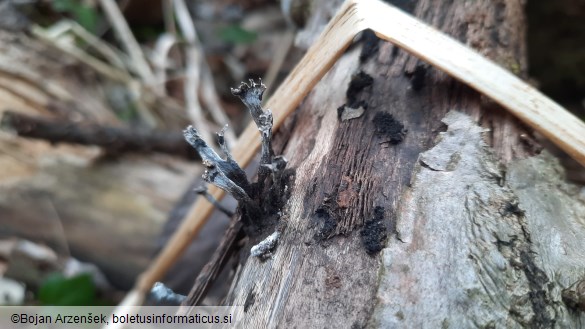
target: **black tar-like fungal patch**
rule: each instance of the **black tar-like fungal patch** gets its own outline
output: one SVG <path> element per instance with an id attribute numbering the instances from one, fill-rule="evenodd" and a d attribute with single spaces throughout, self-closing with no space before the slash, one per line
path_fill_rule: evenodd
<path id="1" fill-rule="evenodd" d="M 525 211 L 520 208 L 518 202 L 508 201 L 500 211 L 501 215 L 504 217 L 511 214 L 520 217 L 525 215 Z"/>
<path id="2" fill-rule="evenodd" d="M 530 290 L 528 294 L 532 309 L 535 315 L 532 321 L 532 327 L 539 328 L 553 328 L 556 320 L 550 316 L 547 310 L 552 307 L 553 302 L 549 296 L 548 289 L 549 280 L 545 272 L 536 265 L 534 259 L 534 253 L 529 250 L 521 250 L 520 255 L 520 260 L 522 264 L 522 269 L 528 281 Z"/>
<path id="3" fill-rule="evenodd" d="M 370 75 L 360 70 L 357 74 L 353 75 L 346 92 L 347 103 L 346 103 L 348 107 L 354 108 L 358 108 L 360 105 L 360 100 L 358 100 L 358 96 L 360 92 L 361 92 L 367 87 L 371 86 L 373 83 L 373 79 Z"/>
<path id="4" fill-rule="evenodd" d="M 379 38 L 375 35 L 374 31 L 370 29 L 365 29 L 367 30 L 363 31 L 362 38 L 363 45 L 360 53 L 359 58 L 360 63 L 363 63 L 373 56 L 378 53 L 379 47 Z"/>
<path id="5" fill-rule="evenodd" d="M 387 235 L 387 229 L 384 223 L 384 207 L 377 206 L 374 210 L 374 217 L 370 220 L 366 222 L 360 232 L 362 243 L 365 249 L 367 254 L 371 255 L 375 254 L 379 252 L 384 248 Z"/>
<path id="6" fill-rule="evenodd" d="M 389 138 L 389 142 L 392 144 L 397 144 L 403 141 L 406 131 L 403 124 L 396 120 L 391 114 L 384 112 L 377 112 L 373 120 L 376 130 L 376 132 L 379 136 Z"/>

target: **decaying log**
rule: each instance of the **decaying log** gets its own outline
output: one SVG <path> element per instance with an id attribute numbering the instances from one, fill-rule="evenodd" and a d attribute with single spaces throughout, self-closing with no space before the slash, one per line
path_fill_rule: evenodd
<path id="1" fill-rule="evenodd" d="M 476 92 L 391 45 L 368 36 L 361 48 L 349 50 L 317 85 L 297 111 L 295 125 L 284 153 L 297 175 L 285 213 L 287 227 L 272 258 L 265 261 L 250 257 L 239 268 L 226 305 L 244 305 L 242 327 L 317 327 L 321 328 L 402 327 L 512 327 L 523 328 L 578 327 L 583 320 L 583 314 L 572 311 L 563 303 L 561 292 L 582 277 L 585 264 L 578 242 L 584 239 L 583 201 L 578 199 L 577 188 L 562 182 L 562 173 L 547 154 L 536 156 L 535 149 L 523 141 L 531 133 L 512 117 Z M 476 49 L 521 76 L 526 70 L 522 0 L 458 2 L 422 0 L 396 3 L 409 12 Z M 550 192 L 537 196 L 544 187 Z"/>

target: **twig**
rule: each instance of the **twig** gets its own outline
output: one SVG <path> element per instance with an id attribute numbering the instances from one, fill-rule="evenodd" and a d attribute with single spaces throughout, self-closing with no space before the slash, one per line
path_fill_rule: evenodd
<path id="1" fill-rule="evenodd" d="M 77 22 L 69 20 L 62 20 L 60 21 L 44 30 L 44 31 L 48 37 L 57 41 L 57 42 L 61 42 L 61 38 L 67 33 L 71 33 L 82 40 L 85 43 L 94 49 L 99 53 L 112 65 L 120 69 L 126 70 L 126 68 L 120 52 L 112 47 L 101 39 L 96 37 L 95 35 L 89 32 Z M 76 47 L 70 38 L 67 42 L 70 47 Z M 34 27 L 38 29 L 40 27 Z"/>
<path id="2" fill-rule="evenodd" d="M 186 59 L 186 81 L 184 85 L 184 91 L 187 110 L 193 124 L 196 128 L 203 136 L 205 140 L 211 140 L 212 133 L 205 122 L 206 121 L 198 98 L 198 94 L 200 77 L 200 48 L 194 24 L 192 20 L 184 0 L 173 0 L 175 13 L 179 27 L 187 44 L 185 53 Z"/>
<path id="3" fill-rule="evenodd" d="M 194 191 L 198 194 L 203 196 L 212 204 L 219 210 L 227 216 L 231 218 L 235 213 L 220 203 L 210 194 L 209 194 L 207 186 L 203 185 L 194 189 Z"/>
<path id="4" fill-rule="evenodd" d="M 126 70 L 115 67 L 91 55 L 71 42 L 67 42 L 58 37 L 60 33 L 59 27 L 54 31 L 37 26 L 33 26 L 32 31 L 36 36 L 49 42 L 62 51 L 72 56 L 81 62 L 89 66 L 99 73 L 113 80 L 125 83 L 135 100 L 134 104 L 141 119 L 150 127 L 156 126 L 156 120 L 145 106 L 141 98 L 143 95 L 143 85 L 135 78 L 130 75 Z M 93 40 L 98 42 L 92 45 L 109 60 L 114 60 L 114 66 L 119 62 L 118 54 L 114 51 L 110 52 L 106 49 L 110 47 L 98 40 Z M 78 33 L 72 24 L 72 31 L 85 40 L 85 35 Z M 84 41 L 92 43 L 91 38 Z"/>
<path id="5" fill-rule="evenodd" d="M 173 0 L 163 0 L 162 3 L 162 7 L 163 19 L 166 33 L 176 36 L 177 33 L 175 23 L 173 11 Z"/>
<path id="6" fill-rule="evenodd" d="M 51 43 L 57 48 L 66 53 L 72 56 L 83 63 L 89 66 L 99 73 L 113 80 L 125 83 L 130 83 L 133 79 L 127 72 L 119 68 L 113 67 L 94 57 L 89 55 L 80 49 L 69 43 L 65 43 L 54 39 L 50 30 L 46 30 L 39 26 L 33 25 L 31 32 L 37 37 Z"/>
<path id="7" fill-rule="evenodd" d="M 471 49 L 407 14 L 378 0 L 355 0 L 346 2 L 338 13 L 329 23 L 322 34 L 296 67 L 276 91 L 266 106 L 274 110 L 274 129 L 278 128 L 306 95 L 337 60 L 359 32 L 371 28 L 380 37 L 393 43 L 435 66 L 493 99 L 536 130 L 546 136 L 582 164 L 585 165 L 585 124 L 535 89 L 518 78 Z M 182 224 L 146 272 L 142 275 L 133 292 L 148 291 L 154 282 L 164 275 L 169 267 L 177 260 L 193 238 L 200 230 L 214 208 L 207 201 L 198 200 L 193 206 Z M 234 148 L 233 157 L 242 166 L 248 164 L 260 147 L 257 128 L 253 125 L 249 125 L 240 137 Z M 223 196 L 223 191 L 211 187 L 210 192 L 217 200 Z"/>
<path id="8" fill-rule="evenodd" d="M 215 85 L 209 68 L 205 60 L 200 59 L 201 47 L 198 41 L 193 23 L 185 5 L 183 1 L 166 0 L 162 3 L 164 8 L 168 7 L 170 1 L 174 1 L 181 30 L 185 36 L 187 47 L 186 53 L 187 61 L 185 93 L 188 114 L 198 131 L 202 132 L 207 138 L 212 134 L 206 125 L 201 124 L 204 120 L 203 111 L 197 95 L 198 90 L 193 88 L 199 88 L 204 102 L 214 121 L 220 125 L 228 124 L 229 120 L 221 106 L 219 98 L 215 89 Z M 168 69 L 168 55 L 170 50 L 177 42 L 176 34 L 168 33 L 164 33 L 157 41 L 155 48 L 153 59 L 153 63 L 156 68 L 155 73 L 157 81 L 157 89 L 162 93 L 166 92 L 164 84 L 167 80 L 166 70 Z M 235 134 L 231 131 L 226 131 L 226 138 L 229 143 L 234 143 L 236 139 Z M 171 20 L 173 16 L 171 15 L 165 20 Z"/>
<path id="9" fill-rule="evenodd" d="M 167 82 L 167 70 L 170 66 L 168 57 L 169 53 L 172 48 L 177 42 L 175 35 L 168 33 L 164 33 L 159 36 L 157 40 L 151 57 L 154 68 L 154 72 L 156 81 L 155 89 L 162 95 L 165 95 L 166 93 L 165 83 Z"/>
<path id="10" fill-rule="evenodd" d="M 45 140 L 54 143 L 69 143 L 83 145 L 94 145 L 102 147 L 111 154 L 121 154 L 129 152 L 135 152 L 146 153 L 155 152 L 175 155 L 190 159 L 200 159 L 199 155 L 184 141 L 183 135 L 179 132 L 144 131 L 87 123 L 68 122 L 63 120 L 53 120 L 25 115 L 9 111 L 3 113 L 0 125 L 2 128 L 14 130 L 19 136 Z"/>
<path id="11" fill-rule="evenodd" d="M 201 93 L 202 98 L 208 110 L 215 122 L 221 125 L 229 124 L 230 122 L 220 102 L 220 99 L 216 90 L 214 80 L 209 67 L 206 61 L 202 61 L 201 72 L 202 73 L 201 80 L 202 80 Z M 225 137 L 228 143 L 233 145 L 236 141 L 236 136 L 232 130 L 227 130 L 225 133 Z"/>
<path id="12" fill-rule="evenodd" d="M 116 35 L 132 60 L 134 70 L 141 78 L 146 85 L 153 85 L 155 82 L 154 76 L 138 43 L 131 31 L 120 9 L 114 0 L 100 0 L 100 3 L 106 15 L 111 23 Z"/>

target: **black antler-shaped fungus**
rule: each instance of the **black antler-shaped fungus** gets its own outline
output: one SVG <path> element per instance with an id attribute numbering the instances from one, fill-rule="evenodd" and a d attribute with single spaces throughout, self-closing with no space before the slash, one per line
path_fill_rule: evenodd
<path id="1" fill-rule="evenodd" d="M 200 155 L 206 170 L 203 176 L 204 180 L 215 185 L 233 195 L 247 218 L 254 224 L 259 224 L 258 219 L 263 216 L 262 209 L 259 205 L 260 200 L 259 193 L 263 192 L 265 180 L 271 175 L 277 187 L 280 182 L 280 174 L 286 165 L 286 160 L 281 157 L 274 158 L 271 144 L 272 140 L 273 117 L 270 110 L 263 110 L 261 103 L 262 97 L 266 87 L 261 81 L 257 83 L 251 80 L 249 84 L 242 82 L 238 88 L 231 88 L 232 93 L 240 98 L 249 111 L 261 134 L 261 157 L 258 172 L 258 182 L 254 188 L 247 179 L 245 172 L 235 161 L 230 153 L 224 136 L 227 125 L 217 134 L 217 142 L 225 156 L 225 160 L 221 157 L 202 139 L 197 130 L 190 126 L 183 131 L 186 141 L 193 146 Z"/>
<path id="2" fill-rule="evenodd" d="M 250 113 L 260 132 L 262 141 L 261 151 L 260 166 L 258 170 L 258 182 L 261 188 L 263 185 L 265 180 L 271 171 L 267 166 L 271 165 L 273 156 L 273 152 L 271 144 L 272 140 L 272 136 L 273 118 L 272 113 L 269 109 L 263 110 L 261 103 L 263 94 L 267 87 L 261 82 L 257 83 L 252 80 L 249 80 L 250 84 L 242 82 L 238 88 L 232 88 L 231 91 L 233 95 L 238 96 L 245 106 L 249 109 Z"/>
<path id="3" fill-rule="evenodd" d="M 203 175 L 204 180 L 217 186 L 232 194 L 239 202 L 248 203 L 253 203 L 249 194 L 251 190 L 250 184 L 247 179 L 246 175 L 242 168 L 235 162 L 227 150 L 225 143 L 220 143 L 224 152 L 226 152 L 226 160 L 224 160 L 210 147 L 206 143 L 192 126 L 188 126 L 183 132 L 187 142 L 193 146 L 201 156 L 204 165 L 207 169 Z M 221 132 L 218 139 L 223 141 L 223 135 Z"/>

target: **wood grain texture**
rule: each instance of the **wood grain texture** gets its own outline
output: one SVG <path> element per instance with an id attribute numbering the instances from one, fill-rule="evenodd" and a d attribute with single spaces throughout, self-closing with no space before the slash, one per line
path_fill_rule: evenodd
<path id="1" fill-rule="evenodd" d="M 484 141 L 485 130 L 480 128 L 467 116 L 457 112 L 450 112 L 445 119 L 448 129 L 433 148 L 421 154 L 411 186 L 403 197 L 398 213 L 397 240 L 391 240 L 382 253 L 382 272 L 377 296 L 378 304 L 369 324 L 378 328 L 410 326 L 423 328 L 450 327 L 542 328 L 580 328 L 584 314 L 573 311 L 562 302 L 562 290 L 580 279 L 584 273 L 585 259 L 581 250 L 585 232 L 584 203 L 578 196 L 579 187 L 566 183 L 557 160 L 546 154 L 512 162 L 506 171 L 496 160 Z"/>
<path id="2" fill-rule="evenodd" d="M 562 308 L 553 299 L 547 285 L 549 280 L 535 251 L 523 204 L 505 182 L 505 173 L 485 143 L 483 136 L 485 130 L 478 126 L 466 115 L 456 112 L 449 112 L 444 120 L 449 130 L 440 134 L 436 146 L 421 154 L 410 187 L 403 196 L 397 214 L 397 239 L 391 240 L 383 251 L 381 278 L 377 296 L 378 303 L 370 324 L 377 327 L 395 327 L 408 326 L 424 328 L 453 327 L 552 328 L 557 320 L 556 307 Z"/>

